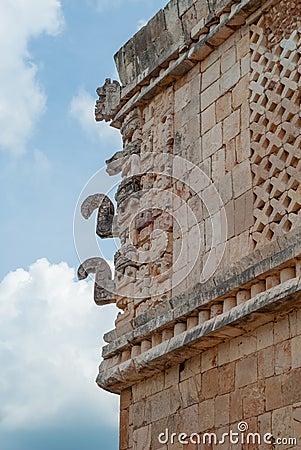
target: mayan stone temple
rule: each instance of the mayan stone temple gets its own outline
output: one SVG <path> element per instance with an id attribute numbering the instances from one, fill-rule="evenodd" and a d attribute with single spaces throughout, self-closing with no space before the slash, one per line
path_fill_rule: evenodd
<path id="1" fill-rule="evenodd" d="M 120 247 L 114 257 L 115 273 L 113 278 L 109 265 L 101 258 L 94 257 L 84 261 L 79 270 L 79 279 L 95 272 L 95 302 L 100 305 L 115 303 L 119 309 L 114 330 L 108 332 L 97 379 L 100 388 L 120 395 L 120 450 L 205 449 L 301 449 L 301 437 L 301 128 L 300 107 L 301 83 L 301 0 L 172 0 L 115 54 L 115 60 L 121 83 L 109 79 L 97 90 L 96 121 L 108 121 L 123 134 L 123 147 L 106 162 L 108 175 L 120 174 L 122 179 L 113 202 L 106 193 L 96 192 L 82 203 L 82 214 L 87 219 L 98 209 L 96 234 L 103 239 L 119 237 Z M 105 306 L 97 313 L 106 314 Z"/>

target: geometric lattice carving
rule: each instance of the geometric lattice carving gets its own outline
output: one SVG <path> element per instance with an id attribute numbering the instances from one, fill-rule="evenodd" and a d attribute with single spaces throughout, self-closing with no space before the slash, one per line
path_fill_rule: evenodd
<path id="1" fill-rule="evenodd" d="M 273 36 L 266 33 L 266 17 L 262 16 L 257 24 L 251 26 L 251 78 L 250 82 L 251 94 L 251 164 L 255 199 L 254 208 L 255 222 L 252 234 L 256 246 L 262 245 L 276 236 L 288 231 L 301 223 L 301 121 L 300 114 L 301 80 L 301 30 L 294 30 L 287 39 L 283 38 L 271 48 L 271 43 L 276 41 Z"/>

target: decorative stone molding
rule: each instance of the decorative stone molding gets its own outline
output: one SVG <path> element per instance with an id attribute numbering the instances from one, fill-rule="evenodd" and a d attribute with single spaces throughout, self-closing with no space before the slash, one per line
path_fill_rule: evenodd
<path id="1" fill-rule="evenodd" d="M 282 17 L 292 2 L 286 2 L 286 8 L 282 1 L 270 11 L 251 26 L 251 110 L 251 132 L 252 166 L 255 200 L 254 207 L 255 222 L 252 236 L 257 247 L 262 246 L 273 238 L 281 235 L 300 225 L 301 221 L 301 191 L 300 184 L 301 158 L 296 149 L 300 148 L 301 138 L 300 104 L 301 98 L 300 89 L 301 77 L 299 70 L 301 59 L 301 29 L 296 28 L 297 17 L 291 17 L 286 21 L 281 20 L 282 26 L 288 21 L 294 23 L 292 33 L 288 34 L 289 27 L 285 31 L 280 27 L 275 27 L 271 20 L 273 9 L 277 10 L 276 21 Z M 281 2 L 283 12 L 279 10 Z"/>
<path id="2" fill-rule="evenodd" d="M 273 320 L 276 314 L 283 313 L 300 307 L 301 277 L 290 280 L 265 292 L 258 294 L 251 299 L 219 315 L 187 329 L 185 324 L 179 328 L 180 333 L 173 336 L 166 334 L 167 339 L 142 353 L 140 348 L 136 346 L 132 348 L 131 358 L 123 361 L 120 353 L 111 359 L 105 360 L 101 363 L 97 383 L 100 387 L 111 392 L 120 394 L 125 389 L 142 380 L 147 376 L 154 375 L 171 366 L 183 361 L 183 354 L 188 359 L 225 341 L 232 339 Z M 127 359 L 130 354 L 126 353 Z"/>

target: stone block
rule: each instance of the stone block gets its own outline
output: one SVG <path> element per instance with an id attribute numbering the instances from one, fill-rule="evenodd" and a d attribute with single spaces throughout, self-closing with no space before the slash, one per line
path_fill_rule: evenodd
<path id="1" fill-rule="evenodd" d="M 178 322 L 180 323 L 176 323 L 174 327 L 174 336 L 176 336 L 186 331 L 186 323 L 184 322 Z"/>
<path id="2" fill-rule="evenodd" d="M 281 374 L 290 370 L 292 366 L 291 347 L 291 342 L 289 341 L 285 341 L 280 343 L 275 346 L 275 374 L 277 375 Z"/>
<path id="3" fill-rule="evenodd" d="M 150 417 L 147 418 L 145 413 L 145 408 L 146 404 L 144 399 L 133 404 L 132 412 L 133 416 L 133 421 L 134 429 L 136 429 L 142 427 L 147 420 L 149 421 Z"/>
<path id="4" fill-rule="evenodd" d="M 201 325 L 205 322 L 210 319 L 210 310 L 201 310 L 199 313 L 199 325 Z"/>
<path id="5" fill-rule="evenodd" d="M 165 382 L 164 387 L 167 388 L 173 386 L 178 385 L 180 379 L 179 376 L 179 365 L 172 365 L 170 368 L 166 369 L 165 374 Z"/>
<path id="6" fill-rule="evenodd" d="M 216 118 L 218 122 L 219 122 L 223 121 L 226 117 L 230 116 L 232 112 L 231 93 L 229 92 L 217 99 L 216 104 Z"/>
<path id="7" fill-rule="evenodd" d="M 241 65 L 241 76 L 243 77 L 248 74 L 249 74 L 251 66 L 251 58 L 249 54 L 245 55 L 240 61 Z"/>
<path id="8" fill-rule="evenodd" d="M 220 54 L 218 50 L 215 50 L 210 53 L 207 58 L 206 58 L 202 61 L 201 62 L 201 71 L 202 73 L 218 59 L 220 58 Z"/>
<path id="9" fill-rule="evenodd" d="M 243 415 L 244 419 L 257 416 L 265 412 L 265 398 L 264 385 L 261 383 L 256 383 L 251 385 L 244 388 L 243 391 Z"/>
<path id="10" fill-rule="evenodd" d="M 232 423 L 240 420 L 243 418 L 242 407 L 242 389 L 237 389 L 233 392 L 231 392 L 230 397 L 230 422 Z"/>
<path id="11" fill-rule="evenodd" d="M 246 100 L 241 106 L 241 128 L 242 130 L 249 129 L 250 125 L 250 107 L 249 100 Z"/>
<path id="12" fill-rule="evenodd" d="M 203 136 L 208 130 L 209 130 L 215 126 L 217 122 L 216 117 L 216 103 L 212 103 L 207 109 L 202 112 L 201 117 L 201 132 Z"/>
<path id="13" fill-rule="evenodd" d="M 209 399 L 211 400 L 207 400 L 200 402 L 199 407 L 199 419 L 200 421 L 199 426 L 202 431 L 202 432 L 207 430 L 213 428 L 215 423 L 214 418 L 214 399 Z"/>
<path id="14" fill-rule="evenodd" d="M 281 376 L 272 376 L 271 378 L 267 378 L 265 381 L 265 386 L 266 406 L 266 410 L 269 411 L 277 409 L 282 407 L 284 404 L 282 393 Z"/>
<path id="15" fill-rule="evenodd" d="M 170 339 L 174 336 L 173 329 L 169 328 L 162 330 L 162 342 L 166 341 Z"/>
<path id="16" fill-rule="evenodd" d="M 235 86 L 238 82 L 240 78 L 240 62 L 238 62 L 223 74 L 220 80 L 220 92 L 222 95 L 228 91 Z"/>
<path id="17" fill-rule="evenodd" d="M 262 414 L 258 418 L 258 434 L 259 432 L 261 436 L 264 436 L 266 433 L 271 432 L 272 428 L 272 416 L 270 412 Z M 271 446 L 272 445 L 268 444 L 261 443 L 260 450 L 270 450 Z"/>
<path id="18" fill-rule="evenodd" d="M 152 345 L 151 341 L 149 340 L 143 340 L 141 343 L 141 353 L 143 353 L 151 349 Z"/>
<path id="19" fill-rule="evenodd" d="M 253 207 L 253 194 L 252 189 L 243 194 L 234 201 L 235 221 L 235 235 L 238 235 L 249 229 L 254 224 Z"/>
<path id="20" fill-rule="evenodd" d="M 249 355 L 256 352 L 257 342 L 256 335 L 252 334 L 248 333 L 250 334 L 245 334 L 240 337 L 239 353 L 241 357 Z"/>
<path id="21" fill-rule="evenodd" d="M 298 404 L 294 404 L 292 409 L 293 411 L 293 420 L 294 432 L 294 436 L 297 440 L 297 442 L 300 442 L 301 440 L 301 403 L 296 403 Z"/>
<path id="22" fill-rule="evenodd" d="M 224 149 L 221 149 L 217 151 L 212 155 L 212 179 L 214 183 L 219 183 L 220 177 L 224 175 L 225 173 L 225 153 Z M 231 193 L 232 191 L 232 185 L 231 187 Z"/>
<path id="23" fill-rule="evenodd" d="M 229 424 L 230 420 L 230 397 L 229 393 L 224 395 L 219 395 L 219 396 L 215 398 L 215 426 L 218 427 Z"/>
<path id="24" fill-rule="evenodd" d="M 240 347 L 241 341 L 240 337 L 236 337 L 238 338 L 231 339 L 230 342 L 230 348 L 229 355 L 230 361 L 234 361 L 240 359 L 241 356 L 240 351 Z"/>
<path id="25" fill-rule="evenodd" d="M 301 368 L 296 368 L 282 375 L 282 386 L 283 400 L 285 405 L 300 402 L 301 398 Z"/>
<path id="26" fill-rule="evenodd" d="M 164 390 L 150 397 L 148 401 L 151 403 L 151 421 L 153 422 L 167 417 L 172 413 L 170 407 L 170 397 L 171 389 L 173 388 L 171 388 L 167 390 Z"/>
<path id="27" fill-rule="evenodd" d="M 280 272 L 280 282 L 283 283 L 291 279 L 295 278 L 296 274 L 295 269 L 294 267 L 291 267 L 283 269 Z"/>
<path id="28" fill-rule="evenodd" d="M 250 95 L 249 84 L 249 75 L 245 76 L 239 80 L 238 84 L 233 88 L 232 95 L 232 105 L 234 110 L 235 110 L 241 106 L 244 102 L 248 100 Z"/>
<path id="29" fill-rule="evenodd" d="M 293 420 L 292 408 L 293 407 L 290 406 L 279 409 L 272 412 L 272 432 L 275 438 L 279 437 L 283 438 L 284 437 L 294 437 L 293 434 L 294 433 Z"/>
<path id="30" fill-rule="evenodd" d="M 211 306 L 210 317 L 211 318 L 217 317 L 218 315 L 222 314 L 223 310 L 223 303 L 216 303 Z"/>
<path id="31" fill-rule="evenodd" d="M 234 197 L 236 198 L 252 188 L 252 182 L 251 169 L 250 164 L 248 160 L 246 160 L 241 163 L 236 165 L 233 169 L 232 176 L 233 174 L 233 185 Z"/>
<path id="32" fill-rule="evenodd" d="M 256 354 L 244 358 L 236 363 L 235 386 L 239 388 L 246 386 L 253 383 L 257 381 L 257 356 Z"/>
<path id="33" fill-rule="evenodd" d="M 217 354 L 217 358 L 218 366 L 220 366 L 229 362 L 230 362 L 229 354 L 230 348 L 230 346 L 229 341 L 226 341 L 218 346 Z"/>
<path id="34" fill-rule="evenodd" d="M 237 305 L 243 304 L 251 298 L 251 294 L 250 290 L 243 290 L 245 289 L 238 291 L 236 297 Z"/>
<path id="35" fill-rule="evenodd" d="M 221 91 L 220 90 L 220 83 L 221 82 L 217 81 L 211 85 L 205 90 L 201 93 L 201 111 L 203 111 L 209 106 L 217 100 L 220 96 Z"/>
<path id="36" fill-rule="evenodd" d="M 199 425 L 199 404 L 195 404 L 191 406 L 184 409 L 183 408 L 182 414 L 182 418 L 183 432 L 184 432 L 188 435 L 190 435 L 195 432 Z"/>
<path id="37" fill-rule="evenodd" d="M 142 448 L 145 450 L 151 450 L 151 427 L 150 425 L 138 429 L 133 432 L 133 450 L 141 450 Z"/>
<path id="38" fill-rule="evenodd" d="M 179 385 L 179 388 L 181 396 L 181 402 L 182 408 L 186 408 L 194 404 L 198 404 L 199 400 L 199 394 L 197 385 L 195 381 L 194 377 L 191 377 L 186 380 L 182 381 Z"/>
<path id="39" fill-rule="evenodd" d="M 204 91 L 212 84 L 220 78 L 220 71 L 221 69 L 220 64 L 220 60 L 218 60 L 209 67 L 202 73 L 202 91 Z"/>
<path id="40" fill-rule="evenodd" d="M 128 448 L 129 444 L 129 415 L 128 410 L 121 410 L 120 415 L 120 422 L 119 426 L 120 434 L 120 440 L 119 442 L 120 446 L 120 450 L 125 450 Z"/>
<path id="41" fill-rule="evenodd" d="M 207 399 L 214 398 L 218 393 L 218 370 L 219 369 L 216 368 L 209 370 L 202 375 L 202 390 L 201 399 Z"/>
<path id="42" fill-rule="evenodd" d="M 195 377 L 195 381 L 197 385 L 199 390 L 200 390 L 201 384 L 200 374 L 201 368 L 201 359 L 200 355 L 198 355 L 185 361 L 184 368 L 184 370 L 181 370 L 180 375 L 180 381 L 183 381 L 189 378 L 194 377 Z"/>
<path id="43" fill-rule="evenodd" d="M 269 276 L 268 276 L 265 281 L 266 281 L 266 289 L 268 290 L 276 286 L 280 283 L 279 275 L 277 274 Z"/>
<path id="44" fill-rule="evenodd" d="M 248 129 L 244 129 L 246 130 L 241 130 L 240 134 L 237 136 L 236 141 L 236 152 L 237 162 L 239 163 L 245 160 L 250 158 L 251 154 L 250 141 L 250 130 Z"/>
<path id="45" fill-rule="evenodd" d="M 223 75 L 226 72 L 235 65 L 236 61 L 236 48 L 235 46 L 231 46 L 228 50 L 221 54 L 221 71 Z"/>
<path id="46" fill-rule="evenodd" d="M 162 334 L 160 333 L 156 333 L 152 335 L 152 347 L 154 347 L 158 345 L 162 342 Z"/>
<path id="47" fill-rule="evenodd" d="M 226 117 L 224 121 L 223 122 L 223 140 L 224 144 L 225 144 L 230 141 L 237 136 L 240 132 L 240 110 L 238 109 L 233 112 L 230 116 Z"/>
<path id="48" fill-rule="evenodd" d="M 122 391 L 120 395 L 120 409 L 123 410 L 127 409 L 130 405 L 132 402 L 132 390 L 131 388 L 127 388 Z"/>
<path id="49" fill-rule="evenodd" d="M 291 342 L 292 362 L 292 368 L 300 368 L 301 366 L 301 335 L 294 337 Z"/>
<path id="50" fill-rule="evenodd" d="M 259 379 L 268 378 L 273 376 L 274 374 L 275 361 L 274 356 L 274 347 L 272 346 L 273 347 L 268 347 L 258 352 L 258 375 Z"/>
<path id="51" fill-rule="evenodd" d="M 290 337 L 289 322 L 288 316 L 285 316 L 274 323 L 274 344 L 287 340 Z"/>
<path id="52" fill-rule="evenodd" d="M 234 297 L 230 297 L 225 299 L 224 298 L 223 305 L 223 313 L 228 312 L 233 308 L 236 306 L 236 298 Z"/>
<path id="53" fill-rule="evenodd" d="M 233 173 L 229 172 L 224 175 L 222 175 L 223 171 L 219 177 L 218 178 L 216 173 L 213 179 L 217 180 L 216 185 L 217 183 L 217 188 L 222 201 L 224 205 L 226 204 L 230 205 L 231 203 L 233 207 L 233 202 L 231 202 L 232 197 L 233 198 L 232 174 Z M 227 215 L 228 223 L 228 228 L 229 226 L 229 220 L 231 223 L 231 219 L 232 218 Z M 214 171 L 213 166 L 214 166 L 212 161 L 212 168 Z M 224 154 L 224 150 L 222 150 L 223 152 Z M 228 232 L 228 236 L 229 238 L 229 234 Z M 228 212 L 229 214 L 229 209 Z"/>
<path id="54" fill-rule="evenodd" d="M 269 347 L 273 345 L 273 336 L 274 326 L 273 322 L 270 322 L 258 328 L 257 328 L 256 332 L 257 336 L 257 349 L 260 350 Z"/>
<path id="55" fill-rule="evenodd" d="M 250 50 L 250 36 L 248 31 L 246 34 L 242 35 L 241 40 L 240 38 L 236 44 L 237 59 L 240 60 L 244 57 L 249 54 Z"/>
<path id="56" fill-rule="evenodd" d="M 226 151 L 226 172 L 228 172 L 232 171 L 234 167 L 235 167 L 237 162 L 236 155 L 236 139 L 233 139 L 225 145 Z"/>
<path id="57" fill-rule="evenodd" d="M 225 208 L 227 220 L 228 234 L 227 238 L 229 239 L 233 237 L 235 233 L 234 229 L 234 203 L 235 202 L 231 201 L 225 205 Z M 231 179 L 232 181 L 232 176 Z M 232 182 L 231 185 L 232 187 Z"/>
<path id="58" fill-rule="evenodd" d="M 235 384 L 235 364 L 233 361 L 232 363 L 226 364 L 220 367 L 219 367 L 218 371 L 219 393 L 219 394 L 223 394 L 232 392 L 234 390 Z"/>

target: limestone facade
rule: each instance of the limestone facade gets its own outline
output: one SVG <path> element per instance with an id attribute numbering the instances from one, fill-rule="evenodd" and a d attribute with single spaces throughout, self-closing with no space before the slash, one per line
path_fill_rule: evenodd
<path id="1" fill-rule="evenodd" d="M 109 80 L 98 90 L 99 98 L 96 105 L 96 120 L 111 120 L 111 125 L 120 129 L 124 147 L 107 161 L 107 172 L 112 175 L 121 173 L 122 181 L 116 194 L 117 210 L 107 197 L 97 194 L 83 205 L 83 215 L 99 209 L 97 234 L 102 238 L 119 236 L 121 245 L 115 256 L 115 280 L 101 260 L 83 263 L 80 273 L 96 272 L 96 302 L 100 304 L 115 302 L 120 309 L 115 329 L 107 333 L 97 382 L 101 388 L 120 394 L 120 450 L 207 449 L 269 449 L 271 443 L 208 443 L 199 445 L 187 440 L 191 434 L 215 433 L 219 436 L 237 429 L 237 424 L 244 420 L 252 433 L 271 434 L 273 438 L 296 438 L 301 443 L 301 314 L 300 310 L 301 268 L 301 161 L 300 157 L 301 127 L 300 110 L 301 76 L 301 10 L 299 2 L 294 0 L 172 0 L 114 56 L 122 86 Z M 166 431 L 177 434 L 173 441 L 163 445 L 158 436 Z M 180 433 L 186 433 L 185 444 L 178 438 Z M 284 448 L 299 448 L 291 442 Z"/>

